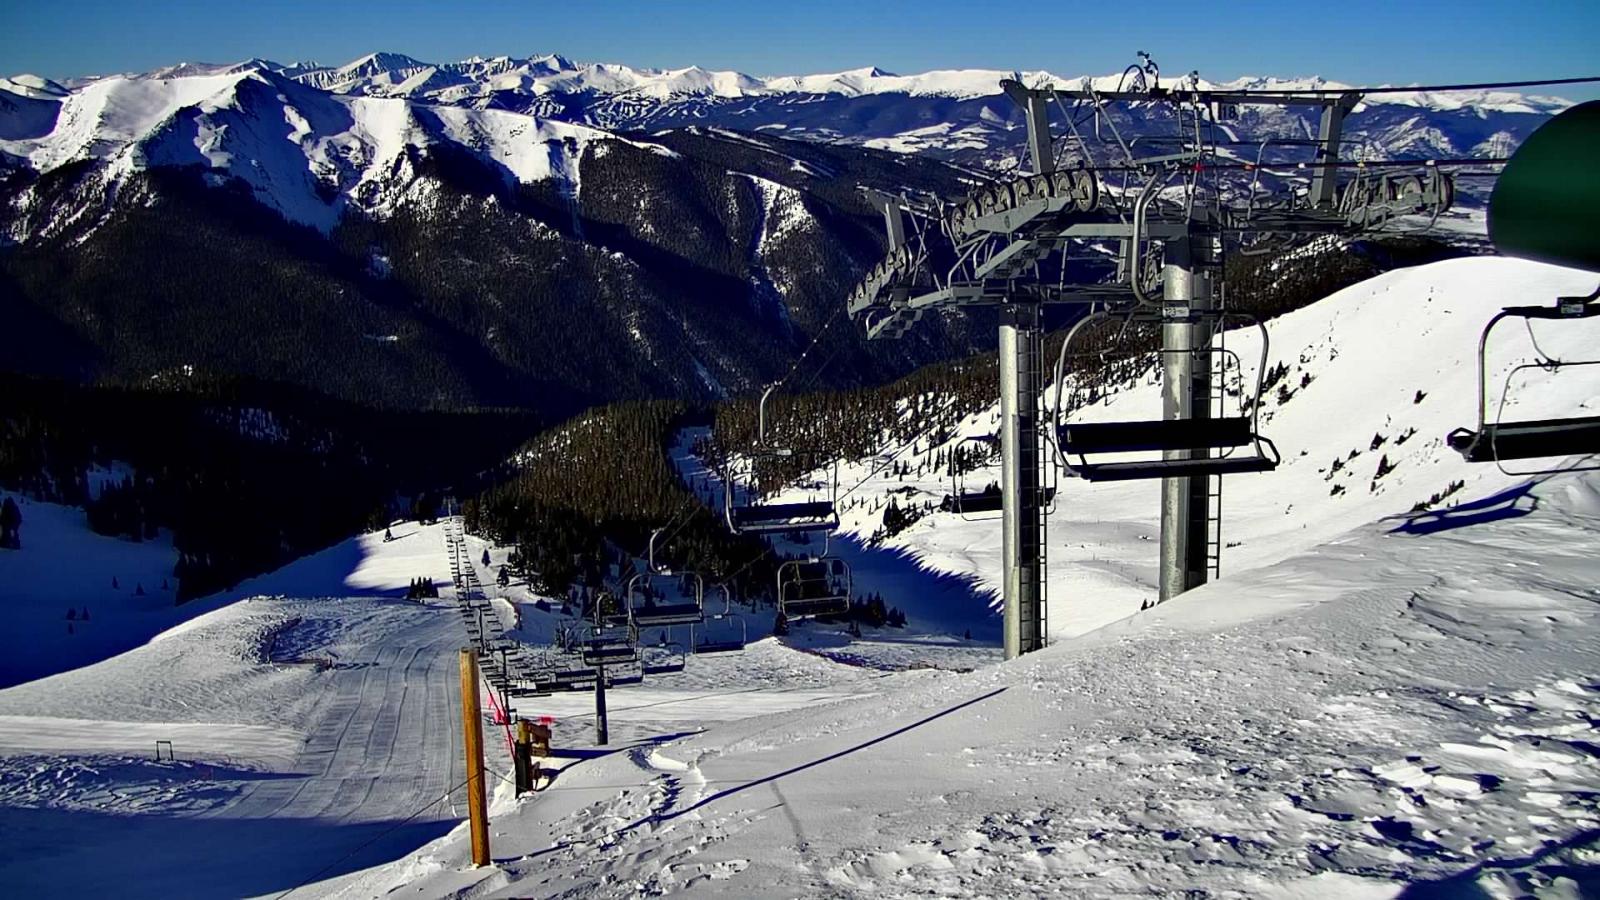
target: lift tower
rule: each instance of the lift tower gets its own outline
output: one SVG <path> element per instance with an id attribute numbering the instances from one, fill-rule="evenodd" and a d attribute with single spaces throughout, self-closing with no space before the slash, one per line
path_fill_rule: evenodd
<path id="1" fill-rule="evenodd" d="M 1099 91 L 1087 79 L 1078 89 L 1000 83 L 1026 116 L 1029 171 L 984 185 L 958 200 L 874 195 L 885 213 L 889 252 L 851 292 L 847 307 L 872 339 L 899 337 L 932 308 L 999 307 L 1005 647 L 1008 658 L 1041 648 L 1046 640 L 1044 465 L 1051 464 L 1049 449 L 1065 471 L 1086 481 L 1161 478 L 1161 601 L 1204 583 L 1221 556 L 1221 475 L 1271 471 L 1278 463 L 1276 449 L 1259 434 L 1257 412 L 1266 360 L 1265 328 L 1253 399 L 1240 388 L 1242 414 L 1218 416 L 1227 372 L 1215 371 L 1225 322 L 1260 324 L 1225 309 L 1221 278 L 1225 247 L 1256 253 L 1283 250 L 1318 234 L 1355 234 L 1379 230 L 1399 216 L 1439 214 L 1452 203 L 1454 181 L 1437 166 L 1374 162 L 1351 169 L 1341 157 L 1343 122 L 1362 96 L 1358 90 L 1245 91 L 1202 88 L 1197 76 L 1164 88 L 1153 62 L 1143 56 L 1129 90 Z M 1054 303 L 1067 306 L 1080 323 L 1108 321 L 1158 326 L 1161 382 L 1163 406 L 1159 420 L 1066 424 L 1060 392 L 1068 346 L 1057 361 L 1057 403 L 1046 424 L 1040 349 L 1043 311 Z M 1217 121 L 1247 105 L 1308 109 L 1317 117 L 1315 140 L 1236 141 Z M 1089 464 L 1086 454 L 1160 453 L 1160 459 Z M 1061 111 L 1066 134 L 1052 134 L 1051 107 Z M 1167 133 L 1147 134 L 1153 122 Z"/>

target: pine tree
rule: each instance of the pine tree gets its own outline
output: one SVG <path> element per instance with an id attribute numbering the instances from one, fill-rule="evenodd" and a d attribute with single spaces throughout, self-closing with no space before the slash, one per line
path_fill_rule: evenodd
<path id="1" fill-rule="evenodd" d="M 785 636 L 789 634 L 789 625 L 786 617 L 781 611 L 778 612 L 774 622 L 773 631 L 774 636 Z"/>
<path id="2" fill-rule="evenodd" d="M 0 548 L 21 549 L 20 534 L 20 526 L 22 522 L 22 515 L 20 509 L 13 499 L 8 496 L 0 506 Z"/>
<path id="3" fill-rule="evenodd" d="M 483 552 L 481 559 L 481 564 L 485 566 L 491 565 L 491 560 L 489 551 L 486 548 Z"/>

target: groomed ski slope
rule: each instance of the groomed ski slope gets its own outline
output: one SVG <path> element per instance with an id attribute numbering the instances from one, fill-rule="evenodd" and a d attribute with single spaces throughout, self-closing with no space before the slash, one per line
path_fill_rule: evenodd
<path id="1" fill-rule="evenodd" d="M 275 894 L 330 863 L 328 875 L 386 860 L 448 832 L 458 810 L 437 802 L 462 776 L 455 648 L 463 642 L 459 627 L 440 602 L 430 607 L 393 598 L 416 574 L 449 577 L 438 528 L 396 527 L 395 552 L 383 555 L 381 537 L 373 534 L 330 549 L 256 581 L 257 592 L 301 593 L 236 602 L 170 629 L 143 646 L 99 663 L 0 691 L 0 827 L 10 836 L 0 857 L 0 881 L 20 896 L 85 895 L 139 897 Z M 170 741 L 176 764 L 154 764 L 157 740 Z M 337 590 L 354 596 L 319 598 Z M 353 858 L 344 854 L 370 840 Z"/>

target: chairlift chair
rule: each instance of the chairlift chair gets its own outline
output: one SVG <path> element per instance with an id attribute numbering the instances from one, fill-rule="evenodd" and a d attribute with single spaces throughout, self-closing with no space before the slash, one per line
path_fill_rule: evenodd
<path id="1" fill-rule="evenodd" d="M 598 623 L 590 626 L 576 642 L 576 648 L 580 659 L 584 665 L 608 665 L 632 662 L 638 659 L 638 631 L 630 625 L 626 627 L 608 623 Z"/>
<path id="2" fill-rule="evenodd" d="M 693 624 L 704 619 L 703 582 L 699 574 L 691 572 L 673 573 L 639 573 L 629 580 L 625 600 L 628 621 L 636 628 Z M 667 594 L 659 590 L 654 585 L 671 579 L 678 582 L 675 590 Z M 665 598 L 675 593 L 676 597 L 670 602 L 657 602 L 657 596 Z"/>
<path id="3" fill-rule="evenodd" d="M 646 675 L 679 673 L 685 671 L 688 651 L 684 644 L 671 640 L 670 629 L 662 629 L 660 641 L 654 644 L 640 643 L 640 655 L 642 671 Z M 691 632 L 694 625 L 690 624 Z"/>
<path id="4" fill-rule="evenodd" d="M 1545 353 L 1532 333 L 1533 320 L 1570 320 L 1600 317 L 1600 289 L 1588 296 L 1559 298 L 1554 306 L 1507 307 L 1492 317 L 1480 337 L 1478 353 L 1478 422 L 1476 430 L 1461 427 L 1447 434 L 1446 442 L 1470 463 L 1493 462 L 1504 473 L 1517 476 L 1600 469 L 1600 458 L 1581 466 L 1512 471 L 1503 464 L 1507 461 L 1571 456 L 1581 454 L 1600 454 L 1600 416 L 1505 421 L 1504 414 L 1513 381 L 1521 371 L 1533 369 L 1554 373 L 1565 367 L 1600 366 L 1600 359 L 1556 359 Z M 1516 364 L 1507 375 L 1493 421 L 1490 422 L 1487 349 L 1490 335 L 1496 325 L 1511 317 L 1525 321 L 1538 360 Z"/>
<path id="5" fill-rule="evenodd" d="M 1212 418 L 1164 419 L 1090 423 L 1064 423 L 1063 394 L 1066 357 L 1075 340 L 1091 324 L 1112 320 L 1111 312 L 1098 312 L 1079 321 L 1064 340 L 1055 368 L 1056 387 L 1055 416 L 1058 455 L 1066 471 L 1089 482 L 1188 477 L 1263 472 L 1274 470 L 1282 459 L 1273 443 L 1259 433 L 1257 420 L 1267 359 L 1268 338 L 1265 326 L 1253 317 L 1225 311 L 1189 311 L 1185 318 L 1223 323 L 1227 319 L 1245 320 L 1260 330 L 1261 348 L 1254 389 L 1247 402 L 1241 402 L 1241 415 Z M 1225 368 L 1228 359 L 1239 365 L 1237 353 L 1209 345 L 1191 350 L 1159 350 L 1155 353 L 1221 353 Z M 1107 461 L 1091 458 L 1107 454 L 1142 453 L 1162 452 L 1163 458 Z M 1132 320 L 1137 314 L 1121 314 Z M 1212 377 L 1223 377 L 1221 370 Z"/>
<path id="6" fill-rule="evenodd" d="M 643 683 L 645 671 L 636 661 L 632 664 L 625 664 L 622 668 L 614 670 L 606 670 L 607 687 L 618 687 L 635 685 Z"/>
<path id="7" fill-rule="evenodd" d="M 999 438 L 993 434 L 965 438 L 950 456 L 948 470 L 951 481 L 951 492 L 945 496 L 940 506 L 941 510 L 955 512 L 968 522 L 994 518 L 1003 511 L 1003 492 L 997 483 L 990 483 L 980 490 L 970 490 L 965 477 L 966 473 L 958 460 L 960 448 L 970 443 L 980 444 L 992 450 L 999 448 Z M 1045 485 L 1041 489 L 1040 507 L 1052 507 L 1056 493 L 1055 485 Z"/>
<path id="8" fill-rule="evenodd" d="M 773 533 L 831 531 L 839 526 L 836 502 L 838 482 L 836 461 L 829 491 L 825 498 L 815 498 L 801 502 L 767 503 L 751 500 L 742 503 L 736 502 L 737 482 L 730 464 L 724 478 L 724 513 L 729 528 L 737 534 L 769 534 Z M 749 455 L 752 487 L 758 462 L 762 459 L 786 459 L 813 454 L 791 448 L 780 448 L 767 443 L 766 404 L 776 385 L 772 385 L 763 393 L 759 406 L 758 450 Z"/>
<path id="9" fill-rule="evenodd" d="M 724 596 L 723 612 L 707 615 L 701 623 L 690 626 L 690 651 L 696 654 L 708 654 L 743 651 L 746 647 L 748 634 L 744 618 L 733 613 L 731 603 L 731 591 L 725 584 L 720 588 Z"/>
<path id="10" fill-rule="evenodd" d="M 824 552 L 822 556 L 788 561 L 779 566 L 777 574 L 779 609 L 786 620 L 791 621 L 827 616 L 841 615 L 849 611 L 852 594 L 852 576 L 848 564 L 836 557 L 829 557 Z"/>

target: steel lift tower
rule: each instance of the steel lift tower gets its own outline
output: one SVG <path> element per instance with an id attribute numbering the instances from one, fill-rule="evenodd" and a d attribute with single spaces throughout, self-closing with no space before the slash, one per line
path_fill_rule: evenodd
<path id="1" fill-rule="evenodd" d="M 1400 216 L 1437 216 L 1452 204 L 1454 181 L 1438 166 L 1342 159 L 1344 120 L 1362 98 L 1359 90 L 1254 92 L 1203 89 L 1196 75 L 1173 87 L 1162 87 L 1156 65 L 1143 55 L 1115 91 L 1097 91 L 1089 80 L 1074 89 L 1002 81 L 1001 88 L 1024 111 L 1029 171 L 981 187 L 960 199 L 872 195 L 884 211 L 889 252 L 850 293 L 847 308 L 873 338 L 898 338 L 930 309 L 986 306 L 999 308 L 1005 651 L 1009 659 L 1046 644 L 1046 464 L 1087 481 L 1161 478 L 1160 600 L 1203 584 L 1220 563 L 1221 475 L 1271 471 L 1277 452 L 1258 432 L 1255 414 L 1265 362 L 1265 328 L 1254 397 L 1240 416 L 1220 412 L 1223 372 L 1216 371 L 1227 324 L 1258 324 L 1226 308 L 1221 272 L 1225 251 L 1260 253 L 1286 249 L 1319 234 L 1351 235 L 1385 229 Z M 1110 423 L 1068 423 L 1061 399 L 1067 353 L 1082 325 L 1105 321 L 1158 328 L 1162 396 L 1161 419 Z M 1220 141 L 1218 123 L 1245 105 L 1312 110 L 1318 118 L 1316 140 Z M 1056 365 L 1057 402 L 1052 410 L 1045 405 L 1042 348 L 1045 307 L 1060 305 L 1078 320 Z M 1090 462 L 1093 454 L 1160 453 L 1155 459 Z M 1052 133 L 1052 108 L 1065 133 Z"/>

